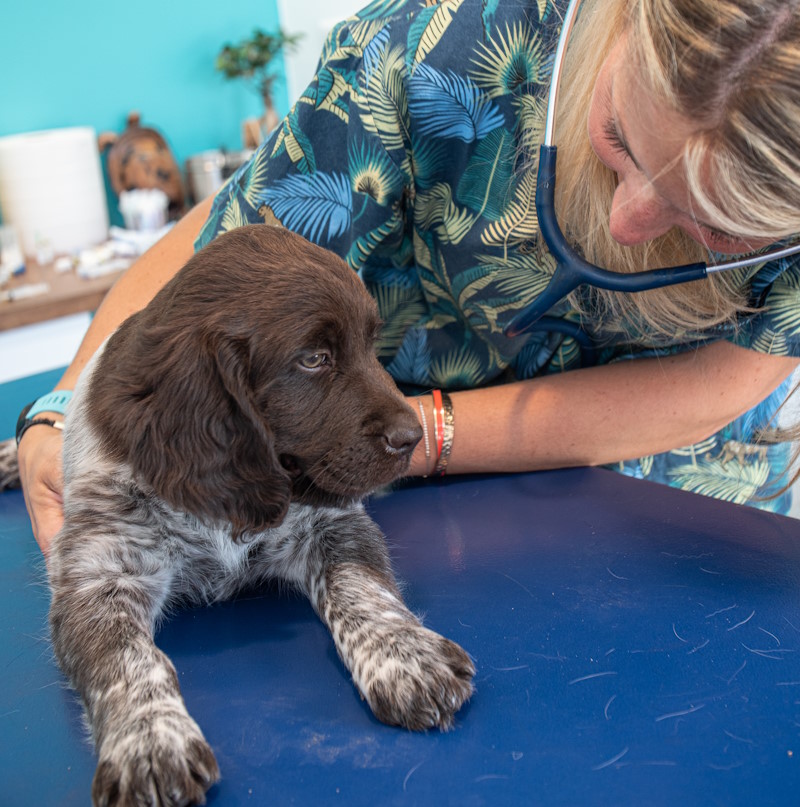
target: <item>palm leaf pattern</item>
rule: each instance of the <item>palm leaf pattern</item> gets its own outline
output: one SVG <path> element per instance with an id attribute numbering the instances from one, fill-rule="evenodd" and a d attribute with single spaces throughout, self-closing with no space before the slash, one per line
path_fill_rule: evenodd
<path id="1" fill-rule="evenodd" d="M 231 177 L 230 182 L 239 184 L 243 196 L 251 206 L 256 207 L 267 188 L 267 170 L 268 162 L 262 150 L 254 156 L 254 158 Z"/>
<path id="2" fill-rule="evenodd" d="M 523 302 L 533 299 L 544 291 L 552 276 L 555 266 L 555 260 L 548 254 L 542 256 L 519 254 L 513 255 L 506 259 L 496 256 L 484 254 L 477 256 L 482 264 L 493 267 L 495 271 L 496 287 L 500 293 L 514 297 Z"/>
<path id="3" fill-rule="evenodd" d="M 451 289 L 459 305 L 463 309 L 465 304 L 469 298 L 473 296 L 477 291 L 481 291 L 494 281 L 493 272 L 489 267 L 477 265 L 460 272 L 453 277 Z"/>
<path id="4" fill-rule="evenodd" d="M 405 11 L 409 4 L 406 0 L 373 0 L 367 7 L 358 12 L 358 18 L 364 20 L 375 20 L 390 17 L 397 13 Z"/>
<path id="5" fill-rule="evenodd" d="M 770 467 L 769 462 L 758 460 L 743 466 L 736 462 L 723 463 L 719 461 L 708 461 L 697 465 L 693 464 L 674 467 L 668 475 L 675 485 L 686 490 L 736 503 L 744 503 L 754 498 L 769 481 Z"/>
<path id="6" fill-rule="evenodd" d="M 389 30 L 385 18 L 377 18 L 375 19 L 367 19 L 353 20 L 348 27 L 349 35 L 351 41 L 363 50 L 365 64 L 363 69 L 368 69 L 368 58 L 367 54 L 371 47 L 373 42 L 377 42 L 384 46 L 389 39 Z"/>
<path id="7" fill-rule="evenodd" d="M 539 231 L 535 207 L 536 177 L 534 170 L 527 170 L 516 184 L 514 197 L 503 213 L 481 233 L 481 242 L 488 246 L 502 247 L 504 255 L 507 259 L 509 246 L 517 246 L 536 237 Z"/>
<path id="8" fill-rule="evenodd" d="M 429 369 L 431 361 L 431 355 L 427 340 L 428 332 L 424 327 L 411 327 L 406 333 L 403 340 L 392 361 L 387 365 L 387 369 L 394 378 L 405 378 L 411 383 L 423 386 L 429 383 Z"/>
<path id="9" fill-rule="evenodd" d="M 491 30 L 493 30 L 495 17 L 499 4 L 500 0 L 482 0 L 481 18 L 483 22 L 485 36 L 489 38 Z"/>
<path id="10" fill-rule="evenodd" d="M 715 434 L 708 438 L 693 445 L 675 449 L 670 452 L 673 456 L 680 457 L 690 457 L 693 466 L 696 466 L 698 459 L 719 449 L 719 439 Z"/>
<path id="11" fill-rule="evenodd" d="M 370 25 L 379 25 L 372 36 L 370 36 L 364 48 L 363 55 L 363 66 L 364 82 L 369 85 L 376 73 L 381 73 L 383 70 L 381 63 L 391 44 L 391 31 L 390 27 L 374 22 Z"/>
<path id="12" fill-rule="evenodd" d="M 549 372 L 563 372 L 574 367 L 579 367 L 581 358 L 579 345 L 574 338 L 565 336 L 560 342 L 557 349 L 553 353 L 548 366 Z"/>
<path id="13" fill-rule="evenodd" d="M 506 297 L 496 297 L 484 295 L 477 295 L 466 304 L 464 313 L 471 329 L 487 340 L 487 344 L 492 345 L 510 359 L 515 351 L 519 349 L 519 343 L 515 346 L 507 337 L 501 336 L 503 327 L 520 308 L 517 299 Z"/>
<path id="14" fill-rule="evenodd" d="M 473 224 L 476 217 L 467 210 L 459 209 L 453 201 L 452 187 L 445 183 L 438 183 L 429 190 L 417 194 L 415 208 L 415 221 L 419 227 L 426 230 L 435 229 L 438 236 L 444 244 L 457 244 L 461 241 Z"/>
<path id="15" fill-rule="evenodd" d="M 262 201 L 271 207 L 283 225 L 314 241 L 321 239 L 329 240 L 339 235 L 349 228 L 352 211 L 352 200 L 349 177 L 343 173 L 331 174 L 318 172 L 310 176 L 290 175 L 274 183 L 263 196 Z"/>
<path id="16" fill-rule="evenodd" d="M 739 443 L 747 443 L 752 440 L 752 436 L 760 433 L 763 429 L 776 426 L 779 412 L 779 403 L 785 400 L 793 385 L 791 377 L 778 388 L 775 395 L 769 397 L 755 406 L 735 421 L 726 431 L 726 436 Z"/>
<path id="17" fill-rule="evenodd" d="M 791 355 L 790 350 L 790 345 L 786 333 L 781 332 L 777 332 L 767 327 L 759 333 L 753 341 L 752 345 L 753 349 L 759 352 L 771 355 L 779 355 L 786 356 Z"/>
<path id="18" fill-rule="evenodd" d="M 467 389 L 477 387 L 485 378 L 486 369 L 478 353 L 473 351 L 468 345 L 463 345 L 458 348 L 433 359 L 429 372 L 429 376 L 434 384 L 440 387 L 446 385 L 453 389 Z"/>
<path id="19" fill-rule="evenodd" d="M 463 0 L 442 0 L 442 2 L 427 8 L 417 15 L 410 27 L 408 36 L 406 62 L 410 72 L 413 65 L 423 60 L 436 46 L 452 21 L 454 15 L 462 4 Z"/>
<path id="20" fill-rule="evenodd" d="M 391 360 L 398 354 L 410 328 L 420 321 L 427 311 L 427 307 L 418 287 L 405 285 L 387 285 L 369 286 L 370 290 L 376 300 L 381 318 L 384 323 L 379 339 L 377 351 L 379 358 Z M 415 370 L 414 379 L 424 378 L 424 374 Z M 430 355 L 423 357 L 426 366 Z M 412 351 L 407 355 L 413 355 Z M 410 377 L 403 375 L 399 377 Z"/>
<path id="21" fill-rule="evenodd" d="M 320 64 L 333 64 L 353 58 L 360 58 L 363 49 L 353 38 L 352 20 L 345 20 L 334 27 L 326 40 L 322 53 Z"/>
<path id="22" fill-rule="evenodd" d="M 358 271 L 386 323 L 378 347 L 379 358 L 400 383 L 456 389 L 504 380 L 506 372 L 522 379 L 581 367 L 583 357 L 575 340 L 557 324 L 508 340 L 501 329 L 520 308 L 541 293 L 553 273 L 553 260 L 540 242 L 535 212 L 535 175 L 553 54 L 566 0 L 517 3 L 497 0 L 378 0 L 331 29 L 314 78 L 257 156 L 221 189 L 196 245 L 204 245 L 217 233 L 251 222 L 279 223 L 332 250 Z M 615 464 L 620 472 L 738 502 L 773 491 L 787 458 L 787 446 L 753 447 L 754 434 L 771 419 L 785 390 L 781 390 L 715 434 L 694 445 Z M 758 310 L 730 338 L 748 348 L 775 355 L 800 355 L 800 261 L 782 261 L 743 271 L 737 278 Z M 604 339 L 596 350 L 600 363 L 669 354 L 685 347 L 697 335 L 677 334 L 672 346 L 654 348 L 642 323 L 630 322 L 624 335 Z M 578 323 L 581 316 L 567 300 L 549 314 Z M 785 510 L 787 499 L 781 498 L 758 506 Z"/>
<path id="23" fill-rule="evenodd" d="M 745 278 L 745 280 L 751 280 L 751 292 L 755 300 L 758 299 L 762 293 L 770 289 L 774 283 L 781 275 L 789 274 L 796 268 L 795 264 L 798 263 L 796 257 L 782 259 L 766 264 L 757 265 L 754 269 L 753 274 L 750 278 Z"/>
<path id="24" fill-rule="evenodd" d="M 446 141 L 435 139 L 420 138 L 413 130 L 410 137 L 411 143 L 410 169 L 417 187 L 423 190 L 431 188 L 437 181 L 437 177 L 445 172 L 445 168 L 447 164 L 448 152 Z"/>
<path id="25" fill-rule="evenodd" d="M 242 207 L 237 198 L 233 198 L 223 212 L 220 224 L 221 231 L 226 232 L 240 227 L 248 223 L 247 219 L 243 212 Z"/>
<path id="26" fill-rule="evenodd" d="M 419 232 L 415 231 L 413 242 L 414 250 L 414 257 L 418 270 L 423 270 L 432 273 L 434 269 L 434 262 L 432 249 L 432 245 L 429 240 L 421 236 Z"/>
<path id="27" fill-rule="evenodd" d="M 478 215 L 494 221 L 502 218 L 513 199 L 514 187 L 516 147 L 513 133 L 503 127 L 491 132 L 478 143 L 462 175 L 457 188 L 457 198 Z"/>
<path id="28" fill-rule="evenodd" d="M 504 125 L 504 118 L 500 110 L 479 89 L 468 77 L 463 77 L 450 71 L 442 72 L 423 63 L 418 65 L 409 81 L 409 88 L 412 98 L 409 102 L 409 111 L 416 121 L 418 131 L 423 135 L 447 138 L 455 138 L 468 142 L 482 139 L 490 132 Z"/>
<path id="29" fill-rule="evenodd" d="M 437 307 L 437 315 L 440 319 L 440 324 L 445 324 L 457 321 L 459 313 L 453 301 L 450 297 L 446 286 L 437 272 L 421 272 L 419 274 L 420 283 L 425 296 Z"/>
<path id="30" fill-rule="evenodd" d="M 215 198 L 209 217 L 201 229 L 194 246 L 197 250 L 208 243 L 218 234 L 223 232 L 222 225 L 222 219 L 225 212 L 230 201 L 230 196 L 226 193 L 220 192 Z M 220 204 L 224 200 L 225 204 Z"/>
<path id="31" fill-rule="evenodd" d="M 510 363 L 513 368 L 515 377 L 521 379 L 529 379 L 541 374 L 544 368 L 548 368 L 554 349 L 558 346 L 560 335 L 534 331 L 521 340 L 522 344 Z"/>
<path id="32" fill-rule="evenodd" d="M 642 478 L 647 478 L 653 470 L 654 464 L 654 458 L 653 454 L 640 459 L 639 462 L 642 474 Z"/>
<path id="33" fill-rule="evenodd" d="M 795 336 L 800 334 L 800 275 L 796 272 L 789 274 L 784 274 L 776 281 L 768 298 L 768 317 L 773 329 L 784 332 L 788 336 Z"/>
<path id="34" fill-rule="evenodd" d="M 404 134 L 408 127 L 407 120 L 408 111 L 406 93 L 404 85 L 404 52 L 401 46 L 383 47 L 374 54 L 369 74 L 364 71 L 357 99 L 362 124 L 366 131 L 377 135 L 386 150 L 401 149 L 404 145 Z"/>
<path id="35" fill-rule="evenodd" d="M 315 101 L 316 107 L 321 110 L 330 112 L 338 117 L 346 124 L 349 120 L 349 105 L 348 100 L 352 87 L 345 76 L 340 71 L 326 67 L 322 67 L 316 77 L 317 83 Z"/>
<path id="36" fill-rule="evenodd" d="M 378 246 L 385 242 L 389 237 L 396 234 L 398 229 L 396 221 L 389 220 L 380 226 L 357 238 L 353 243 L 345 258 L 345 262 L 355 270 L 359 270 L 376 250 Z"/>
<path id="37" fill-rule="evenodd" d="M 546 110 L 546 103 L 543 97 L 526 94 L 513 99 L 514 108 L 518 110 L 518 125 L 517 129 L 520 145 L 520 150 L 538 163 L 538 146 L 543 140 Z M 530 167 L 535 169 L 535 164 Z"/>
<path id="38" fill-rule="evenodd" d="M 316 160 L 313 144 L 299 123 L 298 108 L 296 107 L 285 118 L 277 136 L 273 152 L 276 156 L 279 150 L 285 150 L 292 162 L 304 174 L 312 174 L 316 169 Z"/>
<path id="39" fill-rule="evenodd" d="M 358 146 L 354 143 L 350 145 L 348 160 L 348 171 L 351 181 L 351 185 L 354 192 L 368 195 L 380 205 L 384 205 L 394 198 L 404 183 L 404 178 L 386 152 L 373 143 L 361 142 Z"/>
<path id="40" fill-rule="evenodd" d="M 480 88 L 488 93 L 490 98 L 507 95 L 517 94 L 534 84 L 544 83 L 542 62 L 543 46 L 539 32 L 518 20 L 512 27 L 506 26 L 505 35 L 498 31 L 496 37 L 490 37 L 487 44 L 481 44 L 477 49 L 476 56 L 471 59 L 475 66 L 469 73 L 471 77 Z"/>

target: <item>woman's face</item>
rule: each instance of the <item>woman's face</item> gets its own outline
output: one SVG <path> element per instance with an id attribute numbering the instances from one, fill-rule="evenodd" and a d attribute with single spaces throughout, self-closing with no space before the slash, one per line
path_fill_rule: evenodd
<path id="1" fill-rule="evenodd" d="M 607 58 L 596 80 L 588 122 L 588 131 L 591 144 L 599 159 L 618 176 L 610 217 L 610 233 L 619 244 L 630 246 L 654 239 L 676 226 L 681 228 L 692 238 L 716 252 L 730 254 L 747 252 L 769 244 L 768 240 L 721 232 L 692 213 L 695 207 L 687 186 L 681 159 L 684 143 L 694 131 L 693 123 L 652 99 L 638 80 L 626 51 L 626 38 L 622 36 Z"/>

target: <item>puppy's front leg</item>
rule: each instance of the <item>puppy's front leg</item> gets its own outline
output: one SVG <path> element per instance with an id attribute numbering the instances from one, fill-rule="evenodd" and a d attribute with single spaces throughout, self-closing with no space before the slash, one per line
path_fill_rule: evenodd
<path id="1" fill-rule="evenodd" d="M 158 570 L 134 574 L 126 564 L 109 560 L 108 545 L 85 534 L 69 535 L 69 527 L 56 539 L 51 565 L 55 570 L 50 580 L 53 594 L 50 615 L 53 644 L 59 664 L 83 699 L 99 759 L 92 790 L 95 805 L 181 805 L 205 803 L 205 791 L 220 777 L 216 761 L 201 732 L 187 712 L 182 699 L 174 666 L 152 641 L 153 620 L 161 609 L 165 586 Z M 72 544 L 68 563 L 63 558 L 65 544 Z"/>
<path id="2" fill-rule="evenodd" d="M 436 726 L 445 729 L 451 727 L 455 713 L 471 695 L 474 666 L 465 652 L 455 643 L 424 627 L 403 602 L 390 566 L 383 536 L 375 523 L 360 509 L 333 519 L 319 529 L 309 555 L 306 584 L 311 601 L 331 632 L 340 656 L 352 674 L 355 683 L 380 721 L 421 731 Z"/>

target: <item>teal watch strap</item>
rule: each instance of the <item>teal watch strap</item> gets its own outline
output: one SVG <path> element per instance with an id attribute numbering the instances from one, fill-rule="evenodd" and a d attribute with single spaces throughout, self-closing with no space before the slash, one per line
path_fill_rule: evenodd
<path id="1" fill-rule="evenodd" d="M 63 415 L 72 396 L 72 391 L 68 390 L 56 390 L 36 400 L 27 413 L 26 419 L 31 419 L 36 415 L 42 412 L 55 412 Z"/>

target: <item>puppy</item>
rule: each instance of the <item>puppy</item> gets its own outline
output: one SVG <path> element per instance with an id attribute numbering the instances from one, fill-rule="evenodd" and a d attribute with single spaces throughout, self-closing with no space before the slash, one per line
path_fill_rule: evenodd
<path id="1" fill-rule="evenodd" d="M 353 271 L 334 255 L 287 231 L 253 224 L 222 235 L 194 256 L 146 307 L 122 324 L 84 370 L 67 413 L 64 450 L 64 526 L 53 542 L 49 560 L 51 637 L 58 662 L 83 700 L 99 758 L 92 794 L 95 804 L 199 804 L 219 775 L 215 756 L 183 704 L 174 665 L 153 643 L 154 624 L 171 605 L 212 603 L 270 579 L 284 580 L 303 591 L 331 633 L 340 657 L 376 716 L 384 722 L 418 730 L 451 727 L 454 715 L 472 692 L 473 665 L 462 648 L 423 627 L 401 600 L 381 532 L 359 503 L 365 494 L 404 473 L 421 434 L 417 419 L 375 357 L 373 346 L 379 327 L 376 306 Z"/>

